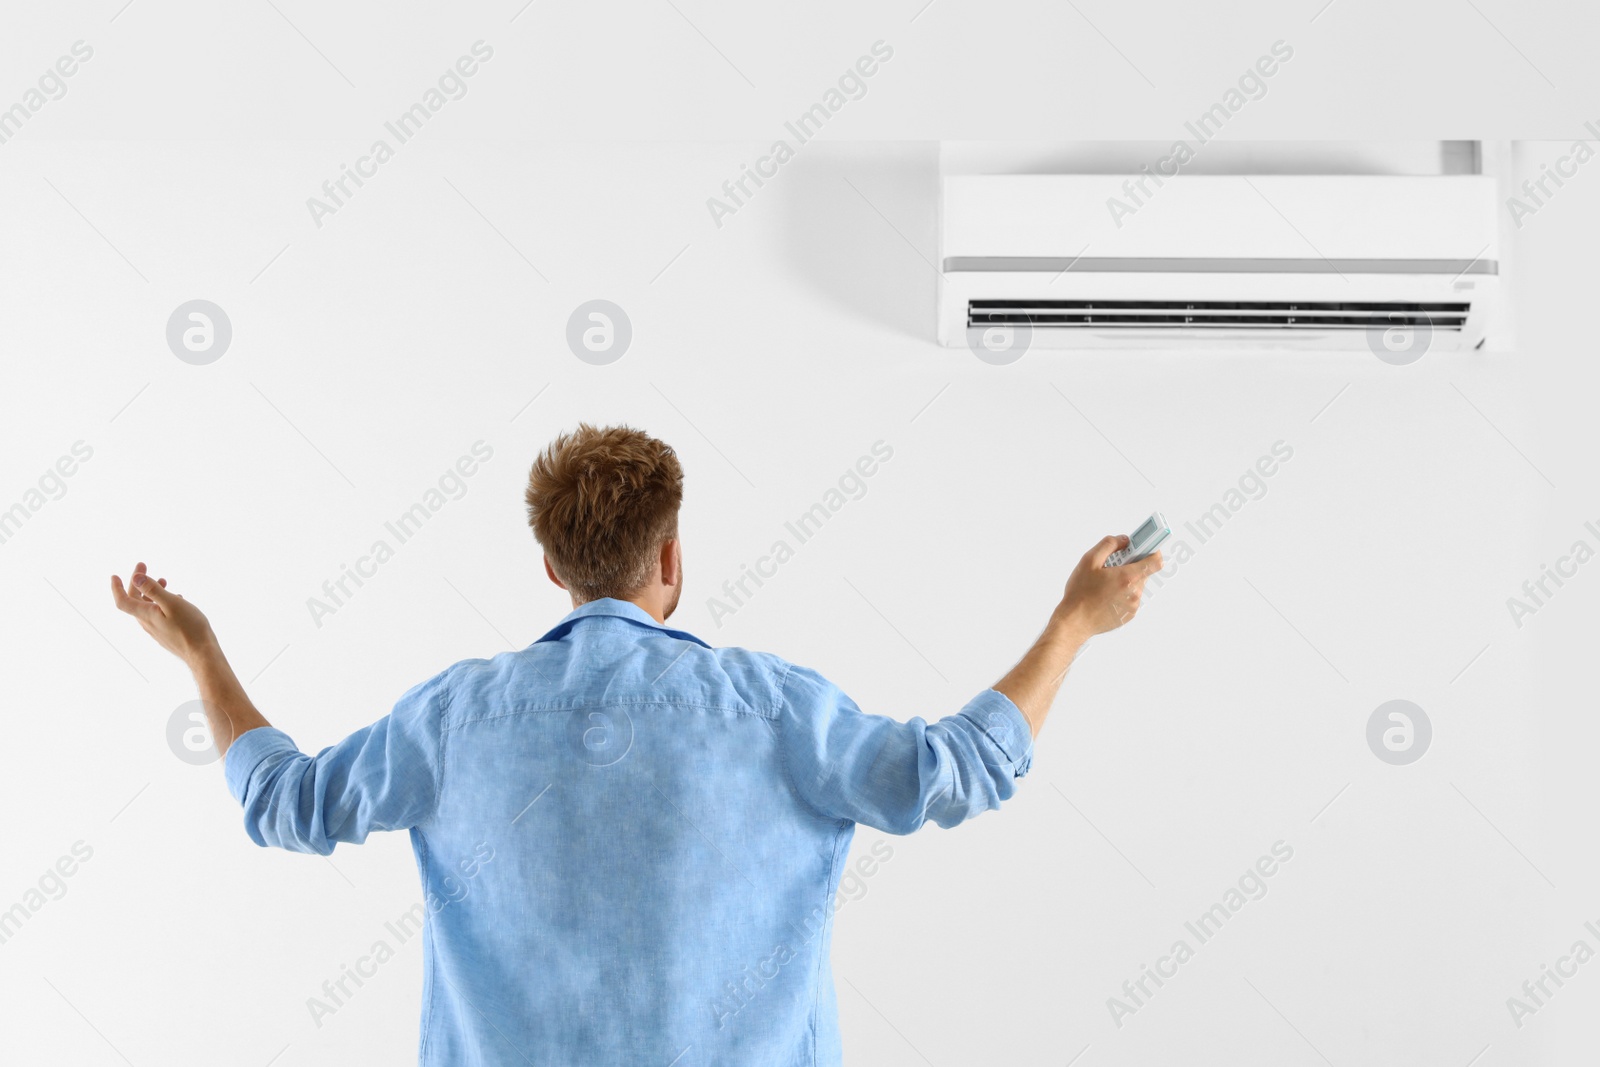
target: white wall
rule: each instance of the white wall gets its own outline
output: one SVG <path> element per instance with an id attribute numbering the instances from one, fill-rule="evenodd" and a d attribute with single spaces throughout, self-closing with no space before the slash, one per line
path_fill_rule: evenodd
<path id="1" fill-rule="evenodd" d="M 0 950 L 0 988 L 18 1011 L 11 1038 L 94 1062 L 105 1050 L 46 979 L 136 1063 L 266 1059 L 287 1043 L 286 1064 L 408 1057 L 414 1040 L 420 952 L 401 959 L 318 1030 L 303 1003 L 416 894 L 408 843 L 396 836 L 319 861 L 249 846 L 215 767 L 188 767 L 168 750 L 163 727 L 193 689 L 181 670 L 109 607 L 105 576 L 143 559 L 206 607 L 265 712 L 311 750 L 380 715 L 398 692 L 449 661 L 529 641 L 563 613 L 522 524 L 520 486 L 532 450 L 578 419 L 634 421 L 678 445 L 688 466 L 686 624 L 713 640 L 775 650 L 829 672 L 866 706 L 903 716 L 945 714 L 997 676 L 1034 635 L 1082 547 L 1153 508 L 1193 520 L 1280 439 L 1294 449 L 1268 486 L 1159 590 L 1133 628 L 1099 642 L 1074 671 L 1018 800 L 967 828 L 894 841 L 895 857 L 840 916 L 835 958 L 843 1016 L 855 1062 L 917 1060 L 886 1019 L 938 1063 L 979 1059 L 1020 1005 L 1032 1021 L 1005 1041 L 1019 1062 L 1056 1062 L 1090 1044 L 1093 1063 L 1302 1059 L 1308 1051 L 1274 1007 L 1336 1064 L 1492 1054 L 1481 1062 L 1536 1062 L 1557 1027 L 1511 1028 L 1503 999 L 1578 932 L 1593 864 L 1555 829 L 1589 798 L 1579 755 L 1553 734 L 1564 706 L 1539 697 L 1538 654 L 1577 640 L 1597 594 L 1580 580 L 1518 632 L 1503 602 L 1581 527 L 1583 464 L 1540 431 L 1563 335 L 1548 318 L 1528 357 L 1443 356 L 1398 369 L 1369 358 L 1063 356 L 1040 352 L 1004 369 L 931 345 L 934 145 L 812 145 L 718 231 L 700 201 L 761 145 L 414 145 L 321 230 L 282 224 L 337 154 L 320 146 L 13 146 L 3 194 L 20 219 L 2 286 L 14 308 L 4 472 L 13 497 L 80 437 L 95 455 L 0 552 L 26 607 L 5 620 L 14 679 L 6 891 L 13 897 L 80 837 L 96 850 L 69 887 Z M 478 438 L 496 450 L 468 490 L 319 629 L 305 603 Z M 1228 928 L 1119 1031 L 1104 1003 L 1280 838 L 1295 856 Z M 738 614 L 714 626 L 705 601 L 880 438 L 895 459 Z M 1576 187 L 1525 228 L 1537 262 L 1519 295 L 1537 310 L 1569 314 L 1584 244 L 1557 213 L 1589 210 L 1593 195 Z M 230 352 L 207 368 L 180 364 L 161 336 L 168 308 L 201 293 L 227 309 L 236 333 Z M 1373 707 L 1395 696 L 1423 705 L 1438 731 L 1427 758 L 1402 769 L 1375 760 L 1362 732 Z M 565 314 L 595 295 L 627 309 L 636 339 L 620 363 L 589 367 L 563 347 Z M 118 246 L 148 285 L 61 200 L 46 178 Z M 549 281 L 545 282 L 445 183 L 469 198 Z"/>
<path id="2" fill-rule="evenodd" d="M 1583 131 L 1472 13 L 1376 33 L 1348 0 L 1307 24 L 1266 8 L 1194 13 L 1134 46 L 1151 28 L 1129 12 L 1086 10 L 1163 88 L 1150 94 L 1071 12 L 1006 9 L 1010 51 L 980 48 L 981 8 L 833 9 L 766 30 L 688 10 L 762 87 L 744 88 L 669 7 L 603 16 L 538 5 L 500 31 L 506 12 L 477 10 L 441 27 L 413 10 L 391 18 L 291 15 L 363 88 L 346 88 L 269 7 L 256 22 L 206 23 L 145 3 L 94 22 L 100 66 L 0 148 L 0 308 L 4 309 L 0 508 L 82 439 L 94 455 L 0 550 L 9 689 L 0 910 L 81 840 L 94 850 L 66 884 L 0 951 L 8 1055 L 30 1063 L 409 1063 L 415 1051 L 421 951 L 413 945 L 319 1029 L 305 1001 L 417 897 L 415 869 L 403 836 L 338 851 L 330 862 L 250 846 L 216 768 L 174 758 L 165 727 L 194 693 L 185 672 L 110 607 L 106 578 L 144 558 L 210 615 L 267 716 L 313 750 L 378 717 L 402 690 L 453 660 L 521 646 L 566 608 L 525 532 L 520 489 L 531 454 L 562 427 L 624 419 L 669 439 L 685 455 L 689 585 L 680 622 L 713 641 L 769 649 L 823 669 L 868 708 L 907 717 L 956 709 L 1032 639 L 1082 548 L 1155 508 L 1195 519 L 1280 439 L 1295 450 L 1250 504 L 1153 596 L 1129 630 L 1104 639 L 1075 667 L 1017 800 L 977 823 L 892 841 L 894 856 L 840 914 L 833 958 L 850 1063 L 1574 1063 L 1600 1039 L 1600 964 L 1587 966 L 1519 1029 L 1505 1001 L 1600 921 L 1593 656 L 1600 565 L 1587 567 L 1517 629 L 1505 605 L 1600 520 L 1592 435 L 1600 164 L 1591 164 L 1514 233 L 1519 350 L 1432 357 L 1399 369 L 1366 357 L 1033 354 L 1008 368 L 932 344 L 938 144 L 925 141 L 808 144 L 720 229 L 704 204 L 875 38 L 896 41 L 898 81 L 840 120 L 843 136 L 1167 137 L 1275 37 L 1293 29 L 1302 60 L 1236 136 L 1409 137 L 1400 167 L 1425 167 L 1440 132 L 1572 136 Z M 495 89 L 449 107 L 457 127 L 405 147 L 320 230 L 304 202 L 463 46 L 486 32 L 502 45 Z M 705 601 L 881 438 L 895 449 L 863 498 L 850 504 L 736 615 L 714 625 Z M 1295 855 L 1252 902 L 1121 1029 L 1105 1003 L 1279 839 Z M 495 456 L 449 506 L 318 628 L 305 603 L 481 438 Z M 1382 701 L 1403 697 L 1425 708 L 1436 730 L 1426 758 L 1406 768 L 1380 763 L 1366 747 L 1365 724 Z M 581 301 L 611 299 L 627 310 L 633 347 L 617 364 L 587 365 L 565 347 L 566 317 Z M 233 342 L 222 359 L 186 366 L 167 351 L 166 318 L 182 301 L 215 300 L 232 318 Z M 9 69 L 31 71 L 89 30 L 32 14 L 1 44 Z M 1540 47 L 1516 36 L 1562 84 L 1575 85 L 1580 34 L 1550 34 Z M 1518 179 L 1567 153 L 1570 141 L 1521 144 Z"/>

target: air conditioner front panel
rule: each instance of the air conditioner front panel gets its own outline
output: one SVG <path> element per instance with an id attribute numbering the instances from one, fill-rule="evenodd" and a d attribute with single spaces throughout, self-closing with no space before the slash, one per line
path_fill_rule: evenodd
<path id="1" fill-rule="evenodd" d="M 1492 260 L 1498 233 L 1495 178 L 1476 175 L 1425 176 L 1177 175 L 1158 188 L 1146 181 L 1150 195 L 1137 206 L 1121 189 L 1122 175 L 947 176 L 943 188 L 942 257 L 1044 257 L 1361 260 Z M 1133 210 L 1112 209 L 1113 199 Z"/>
<path id="2" fill-rule="evenodd" d="M 1367 349 L 1373 331 L 1408 325 L 1431 330 L 1430 348 L 1445 351 L 1475 348 L 1482 340 L 1500 291 L 1495 179 L 1482 176 L 1175 176 L 1156 187 L 1150 181 L 1134 212 L 1113 218 L 1106 205 L 1127 178 L 1112 175 L 948 176 L 943 189 L 939 289 L 939 337 L 945 345 L 968 345 L 970 329 L 1026 322 L 1032 347 L 1091 348 L 1126 347 Z M 994 318 L 1006 305 L 1023 319 Z"/>

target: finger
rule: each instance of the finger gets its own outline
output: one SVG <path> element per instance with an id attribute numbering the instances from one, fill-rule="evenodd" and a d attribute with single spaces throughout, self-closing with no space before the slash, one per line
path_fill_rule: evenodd
<path id="1" fill-rule="evenodd" d="M 110 582 L 114 604 L 118 609 L 127 612 L 131 609 L 127 606 L 129 599 L 119 575 L 111 575 Z"/>
<path id="2" fill-rule="evenodd" d="M 1108 535 L 1095 544 L 1087 553 L 1086 558 L 1096 567 L 1103 566 L 1109 554 L 1127 546 L 1128 538 L 1124 535 Z"/>
<path id="3" fill-rule="evenodd" d="M 175 594 L 170 593 L 163 584 L 150 579 L 147 573 L 140 572 L 135 574 L 133 581 L 137 589 L 157 605 L 163 607 L 172 603 L 175 598 Z"/>
<path id="4" fill-rule="evenodd" d="M 129 593 L 136 601 L 150 601 L 140 587 L 143 578 L 147 573 L 147 565 L 143 562 L 137 562 L 129 581 Z"/>
<path id="5" fill-rule="evenodd" d="M 139 618 L 147 612 L 150 606 L 147 602 L 136 596 L 130 595 L 125 589 L 120 576 L 112 575 L 111 580 L 111 586 L 115 605 L 119 610 Z"/>
<path id="6" fill-rule="evenodd" d="M 163 589 L 167 588 L 168 584 L 166 578 L 161 578 L 156 580 L 156 584 Z M 143 592 L 140 592 L 139 595 L 143 596 Z M 147 573 L 145 577 L 148 577 Z M 149 599 L 148 597 L 145 599 Z"/>
<path id="7" fill-rule="evenodd" d="M 1164 563 L 1162 553 L 1158 550 L 1137 563 L 1138 570 L 1137 574 L 1142 579 L 1163 569 Z"/>

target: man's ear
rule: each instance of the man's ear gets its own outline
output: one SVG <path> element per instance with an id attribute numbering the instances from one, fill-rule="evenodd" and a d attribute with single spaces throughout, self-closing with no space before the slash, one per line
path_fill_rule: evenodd
<path id="1" fill-rule="evenodd" d="M 681 542 L 676 538 L 669 538 L 662 543 L 660 558 L 662 584 L 672 588 L 680 584 L 682 575 L 681 548 Z"/>
<path id="2" fill-rule="evenodd" d="M 567 589 L 566 584 L 557 576 L 550 563 L 547 556 L 543 559 L 545 571 L 550 581 L 563 590 Z"/>

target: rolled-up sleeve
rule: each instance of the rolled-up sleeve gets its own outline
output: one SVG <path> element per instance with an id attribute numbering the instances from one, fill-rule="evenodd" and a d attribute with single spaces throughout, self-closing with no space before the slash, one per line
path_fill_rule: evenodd
<path id="1" fill-rule="evenodd" d="M 929 723 L 918 717 L 905 722 L 863 713 L 848 696 L 812 670 L 793 666 L 785 678 L 780 737 L 793 786 L 812 809 L 827 817 L 862 823 L 889 833 L 906 835 L 930 820 L 945 829 L 999 805 L 1015 793 L 1016 783 L 1031 767 L 1032 735 L 1028 722 L 1012 701 L 992 688 L 978 694 L 957 713 Z"/>
<path id="2" fill-rule="evenodd" d="M 424 821 L 437 806 L 441 772 L 441 727 L 447 701 L 446 672 L 410 690 L 399 700 L 391 714 L 311 757 L 303 754 L 285 732 L 268 726 L 248 731 L 231 743 L 225 758 L 225 776 L 229 791 L 243 807 L 246 831 L 256 844 L 326 855 L 340 842 L 360 843 L 373 831 L 408 829 Z"/>

